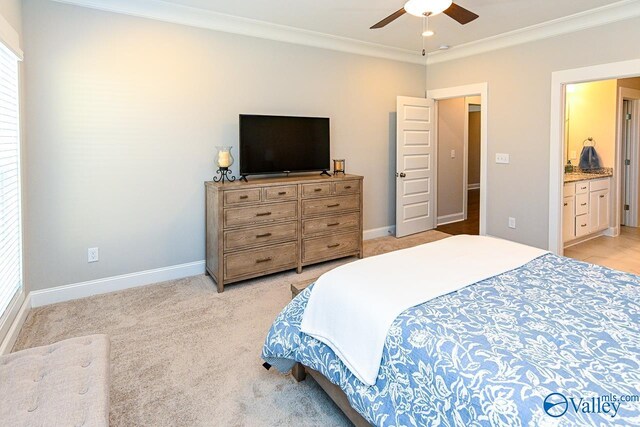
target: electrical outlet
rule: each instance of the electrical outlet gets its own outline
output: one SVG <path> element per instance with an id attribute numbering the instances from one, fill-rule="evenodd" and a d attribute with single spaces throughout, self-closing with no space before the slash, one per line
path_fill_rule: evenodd
<path id="1" fill-rule="evenodd" d="M 87 253 L 88 255 L 88 263 L 98 262 L 99 260 L 99 248 L 95 247 L 96 248 L 89 248 Z"/>
<path id="2" fill-rule="evenodd" d="M 510 156 L 509 154 L 501 153 L 496 153 L 496 163 L 499 164 L 509 164 L 510 162 Z"/>
<path id="3" fill-rule="evenodd" d="M 515 229 L 516 227 L 516 219 L 512 217 L 509 217 L 508 222 L 508 223 L 509 228 Z"/>

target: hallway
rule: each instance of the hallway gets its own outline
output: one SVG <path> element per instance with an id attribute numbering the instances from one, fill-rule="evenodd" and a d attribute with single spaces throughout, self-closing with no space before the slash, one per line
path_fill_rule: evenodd
<path id="1" fill-rule="evenodd" d="M 479 207 L 480 189 L 468 190 L 468 199 L 467 220 L 440 226 L 436 228 L 436 230 L 453 235 L 465 234 L 474 235 L 479 235 Z"/>

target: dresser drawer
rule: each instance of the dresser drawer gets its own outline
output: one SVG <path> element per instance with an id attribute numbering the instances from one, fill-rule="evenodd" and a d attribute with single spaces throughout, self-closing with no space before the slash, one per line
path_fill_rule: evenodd
<path id="1" fill-rule="evenodd" d="M 580 215 L 587 214 L 589 211 L 589 194 L 587 193 L 580 193 L 575 196 L 575 211 L 576 215 Z"/>
<path id="2" fill-rule="evenodd" d="M 276 224 L 260 227 L 252 227 L 248 229 L 233 230 L 224 232 L 224 246 L 225 250 L 231 250 L 289 241 L 293 241 L 297 240 L 297 222 L 291 222 L 283 224 Z"/>
<path id="3" fill-rule="evenodd" d="M 261 189 L 249 189 L 247 190 L 240 190 L 226 191 L 224 194 L 224 199 L 225 205 L 232 205 L 244 203 L 259 202 L 261 199 Z"/>
<path id="4" fill-rule="evenodd" d="M 297 202 L 289 202 L 287 203 L 271 204 L 259 206 L 253 206 L 238 208 L 226 209 L 224 212 L 224 222 L 226 227 L 241 225 L 266 223 L 276 220 L 297 219 Z"/>
<path id="5" fill-rule="evenodd" d="M 585 214 L 583 215 L 576 216 L 576 221 L 575 226 L 576 228 L 575 233 L 576 237 L 581 237 L 590 234 L 590 220 L 589 215 Z"/>
<path id="6" fill-rule="evenodd" d="M 349 180 L 351 181 L 337 182 L 335 184 L 335 195 L 354 194 L 360 192 L 360 180 Z"/>
<path id="7" fill-rule="evenodd" d="M 306 184 L 302 185 L 302 197 L 305 198 L 327 196 L 331 195 L 331 183 L 319 183 L 315 184 Z"/>
<path id="8" fill-rule="evenodd" d="M 322 214 L 329 214 L 333 213 L 359 209 L 359 195 L 340 196 L 322 199 L 304 200 L 302 202 L 302 208 L 303 216 L 306 216 Z"/>
<path id="9" fill-rule="evenodd" d="M 288 186 L 269 187 L 265 189 L 265 201 L 275 201 L 284 200 L 297 199 L 297 185 L 290 185 Z"/>
<path id="10" fill-rule="evenodd" d="M 264 274 L 265 272 L 295 268 L 297 265 L 297 254 L 298 248 L 297 243 L 288 243 L 284 244 L 230 254 L 225 256 L 224 276 L 226 280 L 229 280 L 248 276 Z"/>
<path id="11" fill-rule="evenodd" d="M 580 181 L 575 184 L 575 193 L 578 194 L 588 193 L 590 187 L 589 182 L 585 181 Z"/>
<path id="12" fill-rule="evenodd" d="M 564 184 L 564 189 L 563 193 L 564 197 L 574 196 L 576 194 L 575 189 L 576 191 L 576 184 L 574 183 L 566 183 L 568 184 Z"/>
<path id="13" fill-rule="evenodd" d="M 332 235 L 303 241 L 303 262 L 305 263 L 317 261 L 334 257 L 338 254 L 357 252 L 359 248 L 358 232 L 339 235 Z"/>
<path id="14" fill-rule="evenodd" d="M 592 191 L 609 190 L 610 184 L 609 186 L 610 181 L 609 178 L 604 179 L 592 180 L 590 183 L 590 191 Z"/>
<path id="15" fill-rule="evenodd" d="M 303 237 L 313 235 L 340 232 L 350 230 L 359 230 L 359 213 L 355 212 L 336 216 L 330 216 L 303 220 Z"/>

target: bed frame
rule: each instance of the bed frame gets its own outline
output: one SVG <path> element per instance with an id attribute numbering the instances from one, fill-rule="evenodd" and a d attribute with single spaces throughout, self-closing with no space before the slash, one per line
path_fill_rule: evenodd
<path id="1" fill-rule="evenodd" d="M 307 373 L 311 376 L 331 399 L 341 410 L 348 419 L 357 427 L 372 427 L 372 425 L 364 418 L 351 406 L 345 393 L 337 386 L 331 382 L 322 374 L 300 363 L 296 363 L 293 368 L 291 374 L 297 382 L 305 381 Z M 308 286 L 316 280 L 312 280 L 299 283 L 295 283 L 291 285 L 292 299 Z"/>
<path id="2" fill-rule="evenodd" d="M 306 379 L 306 375 L 309 374 L 340 409 L 349 420 L 357 427 L 372 427 L 372 425 L 364 418 L 351 406 L 345 393 L 337 386 L 332 383 L 323 375 L 319 372 L 314 370 L 299 363 L 296 364 L 292 370 L 292 375 L 296 381 L 300 382 Z"/>

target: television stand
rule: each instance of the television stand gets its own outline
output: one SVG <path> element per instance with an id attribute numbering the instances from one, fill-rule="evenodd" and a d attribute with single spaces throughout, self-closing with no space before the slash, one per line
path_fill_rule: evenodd
<path id="1" fill-rule="evenodd" d="M 323 175 L 330 176 L 332 175 L 326 170 L 323 170 L 320 175 L 323 176 Z"/>
<path id="2" fill-rule="evenodd" d="M 248 181 L 247 176 L 245 175 L 241 175 L 239 179 L 239 181 L 249 182 Z"/>

